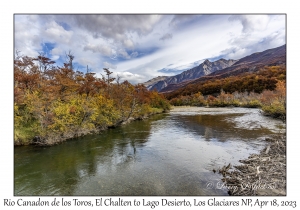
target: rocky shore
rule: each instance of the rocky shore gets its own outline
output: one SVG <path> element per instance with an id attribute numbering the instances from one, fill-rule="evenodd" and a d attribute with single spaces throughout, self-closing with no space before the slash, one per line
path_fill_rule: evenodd
<path id="1" fill-rule="evenodd" d="M 265 138 L 268 143 L 264 149 L 258 154 L 250 155 L 247 159 L 238 161 L 242 163 L 242 165 L 233 166 L 234 169 L 231 169 L 231 166 L 225 166 L 218 171 L 224 176 L 222 180 L 225 184 L 227 186 L 229 195 L 240 196 L 286 196 L 286 135 L 280 135 L 273 138 Z"/>

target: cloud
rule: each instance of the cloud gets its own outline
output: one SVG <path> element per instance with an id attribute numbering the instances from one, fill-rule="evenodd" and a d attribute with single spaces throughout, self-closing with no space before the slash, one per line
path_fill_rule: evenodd
<path id="1" fill-rule="evenodd" d="M 221 51 L 221 54 L 223 58 L 227 58 L 238 59 L 244 57 L 253 53 L 258 52 L 264 51 L 264 50 L 273 48 L 278 47 L 285 44 L 285 35 L 284 31 L 277 31 L 267 36 L 258 38 L 259 39 L 251 39 L 251 37 L 246 36 L 242 36 L 233 40 L 229 41 L 232 43 L 232 47 L 226 49 Z"/>
<path id="2" fill-rule="evenodd" d="M 102 64 L 98 64 L 100 63 L 96 61 L 98 60 L 96 60 L 87 56 L 80 57 L 78 56 L 76 57 L 74 58 L 76 58 L 76 62 L 81 65 L 84 69 L 85 71 L 86 69 L 87 64 L 90 70 L 91 68 L 93 72 L 96 72 L 101 71 Z M 97 69 L 98 67 L 98 71 Z M 74 62 L 75 64 L 75 61 Z"/>
<path id="3" fill-rule="evenodd" d="M 44 37 L 42 38 L 47 39 L 48 42 L 53 42 L 51 43 L 57 42 L 67 44 L 69 43 L 72 37 L 73 33 L 73 31 L 66 31 L 62 26 L 58 24 L 54 21 L 52 21 L 47 24 L 46 23 L 45 29 L 43 32 Z"/>
<path id="4" fill-rule="evenodd" d="M 42 50 L 42 46 L 41 43 L 43 42 L 42 37 L 39 30 L 35 25 L 34 22 L 31 22 L 31 19 L 34 19 L 35 16 L 31 16 L 30 20 L 27 16 L 15 16 L 14 31 L 15 35 L 14 40 L 15 50 L 18 50 L 22 52 L 20 53 L 29 56 L 37 56 L 40 51 Z"/>
<path id="5" fill-rule="evenodd" d="M 103 62 L 104 68 L 117 69 L 117 66 L 108 62 L 104 61 L 106 62 Z"/>
<path id="6" fill-rule="evenodd" d="M 170 75 L 174 76 L 173 75 L 179 74 L 185 70 L 181 70 L 173 69 L 164 68 L 157 71 L 160 72 L 164 74 Z"/>
<path id="7" fill-rule="evenodd" d="M 145 36 L 152 32 L 153 28 L 154 28 L 156 23 L 158 23 L 162 16 L 160 15 L 71 15 L 73 16 L 68 16 L 68 20 L 77 26 L 88 31 L 90 33 L 94 34 L 94 37 L 97 38 L 101 37 L 119 43 L 123 43 L 125 47 L 132 47 L 133 45 L 132 39 L 131 41 L 128 35 L 136 33 L 140 36 Z"/>
<path id="8" fill-rule="evenodd" d="M 88 50 L 93 52 L 94 53 L 99 53 L 104 56 L 112 56 L 113 54 L 113 52 L 111 48 L 105 45 L 95 45 L 90 44 L 86 45 L 83 49 L 84 51 L 88 51 Z"/>
<path id="9" fill-rule="evenodd" d="M 51 60 L 53 60 L 54 61 L 59 59 L 61 57 L 57 55 L 52 55 Z"/>
<path id="10" fill-rule="evenodd" d="M 131 39 L 127 39 L 123 41 L 124 45 L 126 48 L 133 49 L 134 48 L 134 44 L 132 40 Z"/>
<path id="11" fill-rule="evenodd" d="M 181 71 L 194 65 L 199 65 L 197 61 L 207 58 L 229 58 L 238 59 L 256 51 L 261 51 L 285 44 L 285 15 L 155 15 L 15 15 L 15 36 L 14 43 L 16 49 L 20 50 L 23 55 L 36 56 L 45 48 L 44 43 L 53 44 L 54 48 L 48 50 L 49 57 L 55 60 L 58 66 L 65 62 L 65 53 L 71 50 L 75 57 L 74 65 L 84 72 L 87 65 L 97 73 L 103 72 L 103 67 L 111 68 L 118 67 L 118 73 L 125 72 L 122 76 L 132 82 L 143 82 L 157 76 L 164 75 L 168 76 L 176 74 L 176 71 Z"/>
<path id="12" fill-rule="evenodd" d="M 120 49 L 118 52 L 118 56 L 119 54 L 122 58 L 126 59 L 130 59 L 130 55 L 123 49 Z"/>
<path id="13" fill-rule="evenodd" d="M 243 34 L 236 36 L 229 40 L 230 47 L 225 49 L 221 51 L 221 56 L 222 54 L 224 58 L 227 58 L 238 59 L 253 53 L 258 52 L 264 51 L 264 50 L 273 48 L 278 47 L 285 44 L 285 29 L 279 29 L 281 30 L 267 32 L 266 34 L 262 34 L 254 33 L 257 35 Z"/>
<path id="14" fill-rule="evenodd" d="M 140 83 L 144 82 L 145 78 L 145 76 L 139 74 L 135 74 L 130 72 L 124 71 L 126 72 L 113 72 L 113 77 L 118 78 L 116 77 L 120 77 L 120 81 L 124 81 L 126 80 L 134 84 Z"/>
<path id="15" fill-rule="evenodd" d="M 173 36 L 171 35 L 173 34 L 167 33 L 163 35 L 159 40 L 165 41 L 164 40 L 172 39 Z"/>
<path id="16" fill-rule="evenodd" d="M 124 49 L 122 48 L 120 49 L 119 49 L 116 51 L 112 53 L 115 55 L 111 56 L 112 61 L 113 60 L 116 60 L 118 58 L 126 59 L 126 60 L 137 57 L 139 54 L 139 53 L 135 51 L 130 54 Z"/>
<path id="17" fill-rule="evenodd" d="M 38 55 L 37 51 L 41 51 L 41 43 L 46 42 L 56 43 L 63 52 L 71 49 L 75 53 L 79 56 L 84 56 L 84 52 L 88 51 L 97 55 L 91 55 L 95 58 L 101 54 L 115 60 L 119 58 L 126 59 L 136 58 L 140 54 L 136 49 L 136 45 L 144 45 L 140 41 L 149 35 L 164 16 L 162 15 L 16 15 L 15 30 L 16 34 L 15 43 L 16 48 L 21 48 L 28 55 Z"/>
<path id="18" fill-rule="evenodd" d="M 224 56 L 220 56 L 227 59 L 235 59 L 245 57 L 243 56 L 248 55 L 249 51 L 249 50 L 246 49 L 248 48 L 236 47 L 231 47 L 226 49 L 219 52 Z"/>
<path id="19" fill-rule="evenodd" d="M 56 47 L 52 49 L 51 52 L 52 55 L 62 55 L 64 53 L 61 48 Z"/>
<path id="20" fill-rule="evenodd" d="M 138 52 L 134 52 L 130 54 L 130 57 L 133 58 L 137 57 L 139 54 Z"/>
<path id="21" fill-rule="evenodd" d="M 195 61 L 191 63 L 189 63 L 182 65 L 175 65 L 171 64 L 167 65 L 168 66 L 164 68 L 157 71 L 159 72 L 170 75 L 174 75 L 179 74 L 182 72 L 193 68 L 204 62 L 204 60 L 198 60 L 200 61 Z"/>
<path id="22" fill-rule="evenodd" d="M 269 35 L 261 39 L 260 45 L 259 46 L 263 49 L 270 48 L 274 46 L 277 46 L 285 44 L 285 30 L 279 30 L 281 31 L 276 31 Z"/>
<path id="23" fill-rule="evenodd" d="M 238 21 L 242 23 L 243 29 L 242 31 L 245 33 L 250 33 L 257 30 L 261 31 L 266 29 L 269 22 L 269 16 L 267 15 L 233 15 L 229 17 L 230 22 L 231 21 Z"/>

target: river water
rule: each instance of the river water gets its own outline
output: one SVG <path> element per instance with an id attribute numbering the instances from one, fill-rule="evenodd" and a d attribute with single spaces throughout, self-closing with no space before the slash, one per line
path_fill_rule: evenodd
<path id="1" fill-rule="evenodd" d="M 69 141 L 50 147 L 38 147 L 32 146 L 14 147 L 14 196 L 23 195 L 140 195 L 228 195 L 226 187 L 221 184 L 221 175 L 212 171 L 230 163 L 234 165 L 239 164 L 238 160 L 246 158 L 253 153 L 257 153 L 266 145 L 265 138 L 285 131 L 285 126 L 281 121 L 262 116 L 257 109 L 235 108 L 207 108 L 186 107 L 182 108 L 176 108 L 169 113 L 157 115 L 143 121 L 136 121 L 118 128 L 107 130 L 98 135 L 90 135 Z"/>

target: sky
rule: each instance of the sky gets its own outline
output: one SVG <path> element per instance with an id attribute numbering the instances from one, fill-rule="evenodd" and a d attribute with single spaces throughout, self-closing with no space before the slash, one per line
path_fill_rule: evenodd
<path id="1" fill-rule="evenodd" d="M 250 54 L 286 44 L 286 16 L 282 14 L 276 15 L 236 15 L 180 14 L 176 15 L 168 14 L 109 14 L 98 14 L 54 15 L 46 14 L 40 15 L 26 14 L 14 14 L 14 43 L 15 51 L 19 51 L 23 55 L 35 57 L 42 53 L 56 62 L 60 67 L 66 60 L 66 53 L 71 52 L 75 57 L 73 62 L 75 70 L 86 72 L 87 67 L 99 77 L 104 73 L 102 68 L 109 68 L 115 77 L 117 76 L 134 84 L 145 82 L 157 76 L 172 76 L 199 65 L 206 59 L 213 61 L 221 58 L 230 59 L 239 59 Z"/>

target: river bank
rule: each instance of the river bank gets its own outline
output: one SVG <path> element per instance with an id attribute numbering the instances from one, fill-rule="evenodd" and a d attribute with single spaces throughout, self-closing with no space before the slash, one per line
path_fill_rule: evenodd
<path id="1" fill-rule="evenodd" d="M 14 142 L 14 146 L 34 145 L 39 146 L 52 146 L 66 141 L 69 140 L 81 137 L 91 134 L 99 134 L 103 131 L 107 130 L 108 129 L 113 129 L 119 126 L 125 125 L 130 123 L 134 121 L 147 119 L 149 117 L 156 114 L 159 114 L 170 111 L 159 108 L 152 108 L 149 112 L 142 114 L 144 115 L 139 115 L 130 117 L 125 120 L 119 121 L 109 126 L 104 126 L 96 128 L 77 128 L 72 130 L 71 128 L 69 132 L 59 133 L 55 132 L 51 132 L 42 137 L 40 136 L 35 136 L 25 144 L 23 143 L 26 142 L 21 140 L 23 139 L 18 140 L 18 135 L 15 134 L 16 138 Z"/>

